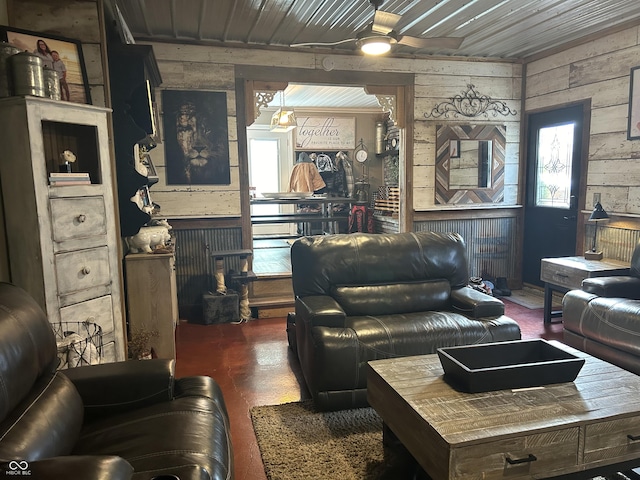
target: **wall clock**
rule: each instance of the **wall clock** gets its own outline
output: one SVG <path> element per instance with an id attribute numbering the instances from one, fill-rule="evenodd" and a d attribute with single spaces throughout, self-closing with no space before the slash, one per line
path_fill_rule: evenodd
<path id="1" fill-rule="evenodd" d="M 368 150 L 364 144 L 362 138 L 358 146 L 356 147 L 354 155 L 357 162 L 362 163 L 366 162 L 368 158 Z"/>

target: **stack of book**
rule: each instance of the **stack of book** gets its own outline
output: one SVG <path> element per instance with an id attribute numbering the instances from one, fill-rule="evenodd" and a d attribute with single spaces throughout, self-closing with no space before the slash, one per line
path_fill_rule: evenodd
<path id="1" fill-rule="evenodd" d="M 53 172 L 49 174 L 49 182 L 51 186 L 79 185 L 90 185 L 91 183 L 89 173 L 76 172 L 68 173 L 63 173 Z"/>

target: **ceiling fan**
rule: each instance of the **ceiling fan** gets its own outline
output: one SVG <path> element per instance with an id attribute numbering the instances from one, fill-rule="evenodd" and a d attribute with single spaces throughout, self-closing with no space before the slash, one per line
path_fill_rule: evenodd
<path id="1" fill-rule="evenodd" d="M 384 0 L 368 0 L 375 9 L 374 19 L 362 30 L 356 33 L 356 37 L 334 42 L 313 42 L 292 44 L 291 47 L 315 46 L 333 46 L 354 41 L 365 54 L 376 55 L 387 53 L 395 43 L 419 49 L 430 48 L 441 48 L 454 50 L 460 47 L 464 39 L 463 37 L 437 37 L 423 38 L 400 35 L 393 29 L 403 16 L 379 10 Z"/>

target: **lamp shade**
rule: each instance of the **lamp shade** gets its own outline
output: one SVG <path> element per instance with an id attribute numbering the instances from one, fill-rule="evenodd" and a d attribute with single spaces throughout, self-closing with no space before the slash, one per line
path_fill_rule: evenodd
<path id="1" fill-rule="evenodd" d="M 603 208 L 600 202 L 597 202 L 589 218 L 589 221 L 597 220 L 608 219 L 609 217 L 607 213 Z"/>

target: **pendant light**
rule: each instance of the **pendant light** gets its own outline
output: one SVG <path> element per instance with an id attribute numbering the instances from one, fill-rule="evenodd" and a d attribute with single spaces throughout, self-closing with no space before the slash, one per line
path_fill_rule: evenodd
<path id="1" fill-rule="evenodd" d="M 280 96 L 281 102 L 280 108 L 272 115 L 270 125 L 270 131 L 275 132 L 288 132 L 297 127 L 297 123 L 294 110 L 292 109 L 287 109 L 284 105 L 285 90 L 283 90 Z"/>

